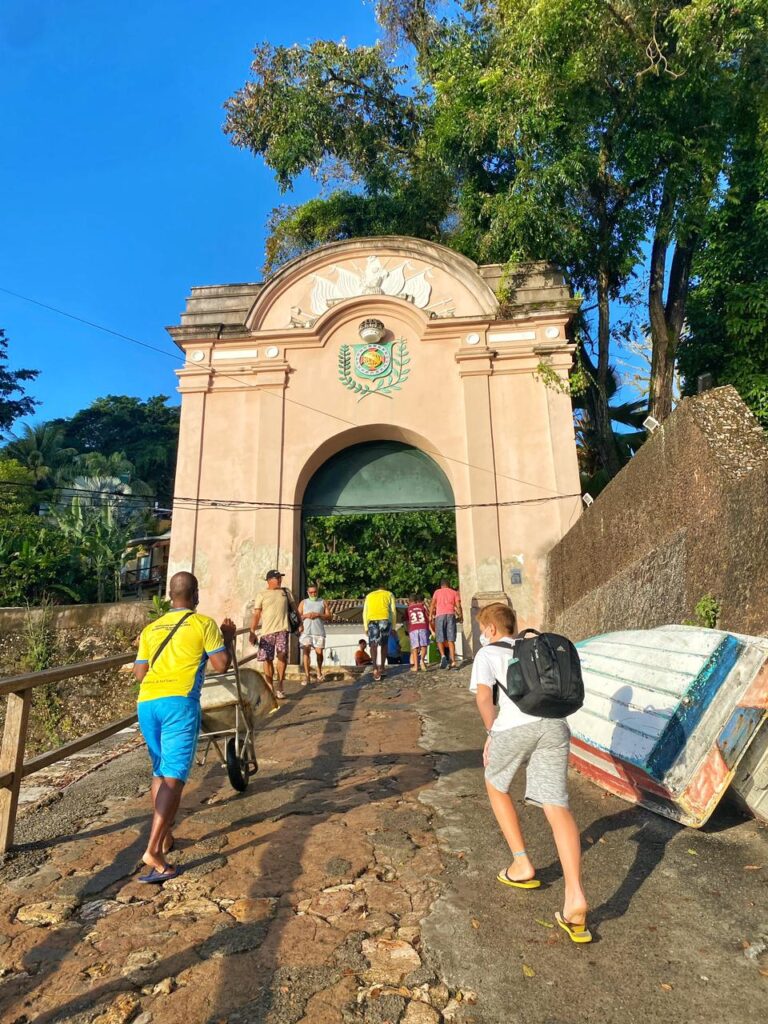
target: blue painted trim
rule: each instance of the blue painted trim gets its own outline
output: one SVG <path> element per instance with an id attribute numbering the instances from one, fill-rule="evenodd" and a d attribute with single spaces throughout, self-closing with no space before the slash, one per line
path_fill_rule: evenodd
<path id="1" fill-rule="evenodd" d="M 663 781 L 664 776 L 681 752 L 702 719 L 712 700 L 738 660 L 744 648 L 743 643 L 734 636 L 726 635 L 679 704 L 668 724 L 662 733 L 649 758 L 645 770 L 658 781 Z M 687 705 L 683 700 L 691 700 Z"/>
<path id="2" fill-rule="evenodd" d="M 755 732 L 760 726 L 766 714 L 765 708 L 737 706 L 726 724 L 718 736 L 717 745 L 724 760 L 729 770 L 733 769 L 737 764 Z"/>

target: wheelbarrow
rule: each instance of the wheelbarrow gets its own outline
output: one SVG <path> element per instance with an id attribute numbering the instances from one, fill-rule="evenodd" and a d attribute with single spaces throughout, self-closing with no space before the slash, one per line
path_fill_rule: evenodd
<path id="1" fill-rule="evenodd" d="M 230 783 L 236 791 L 243 792 L 246 788 L 251 774 L 258 771 L 254 740 L 259 718 L 266 717 L 276 705 L 275 697 L 260 672 L 250 668 L 240 667 L 235 656 L 232 667 L 228 672 L 207 676 L 201 691 L 201 731 L 199 739 L 205 743 L 202 755 L 198 757 L 198 765 L 205 765 L 211 747 L 214 747 L 226 768 Z"/>

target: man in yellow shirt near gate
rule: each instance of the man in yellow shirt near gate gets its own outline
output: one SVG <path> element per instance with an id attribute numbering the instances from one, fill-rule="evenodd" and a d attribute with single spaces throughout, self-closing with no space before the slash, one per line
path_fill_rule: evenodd
<path id="1" fill-rule="evenodd" d="M 220 628 L 211 618 L 196 611 L 199 600 L 197 579 L 190 572 L 178 572 L 170 580 L 169 591 L 171 610 L 143 629 L 133 672 L 140 685 L 137 709 L 139 724 L 151 757 L 153 774 L 151 793 L 154 811 L 149 839 L 143 860 L 149 871 L 138 881 L 161 884 L 174 877 L 179 870 L 167 863 L 166 856 L 173 844 L 171 830 L 194 758 L 200 726 L 200 695 L 208 661 L 217 673 L 229 669 L 236 626 L 230 619 L 225 619 Z"/>
<path id="2" fill-rule="evenodd" d="M 373 669 L 373 677 L 377 682 L 383 677 L 386 658 L 389 633 L 396 625 L 396 611 L 395 598 L 391 592 L 382 587 L 369 593 L 365 599 L 363 611 L 363 626 L 367 630 Z"/>

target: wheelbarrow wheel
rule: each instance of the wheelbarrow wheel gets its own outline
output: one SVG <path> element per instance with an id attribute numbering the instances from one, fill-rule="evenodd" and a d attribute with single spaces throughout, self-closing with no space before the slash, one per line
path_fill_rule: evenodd
<path id="1" fill-rule="evenodd" d="M 233 737 L 228 740 L 226 748 L 226 759 L 227 771 L 230 783 L 235 790 L 242 793 L 247 787 L 250 771 L 247 756 L 238 757 L 235 738 Z"/>

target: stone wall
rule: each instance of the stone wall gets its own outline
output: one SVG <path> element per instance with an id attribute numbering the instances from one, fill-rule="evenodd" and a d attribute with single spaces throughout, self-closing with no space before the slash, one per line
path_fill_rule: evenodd
<path id="1" fill-rule="evenodd" d="M 697 602 L 706 594 L 715 597 L 721 605 L 720 625 L 728 630 L 761 635 L 768 634 L 768 439 L 735 390 L 730 385 L 684 400 L 550 553 L 547 562 L 546 625 L 576 640 L 612 630 L 650 627 L 692 619 Z"/>
<path id="2" fill-rule="evenodd" d="M 140 630 L 147 622 L 148 611 L 151 607 L 151 602 L 118 602 L 106 604 L 87 604 L 54 606 L 51 611 L 53 628 L 59 630 L 90 628 L 95 629 L 102 628 L 107 629 L 122 628 L 130 635 Z M 24 607 L 0 607 L 0 636 L 21 632 L 24 628 L 28 612 Z M 40 609 L 31 609 L 32 617 L 39 617 L 42 613 Z"/>

